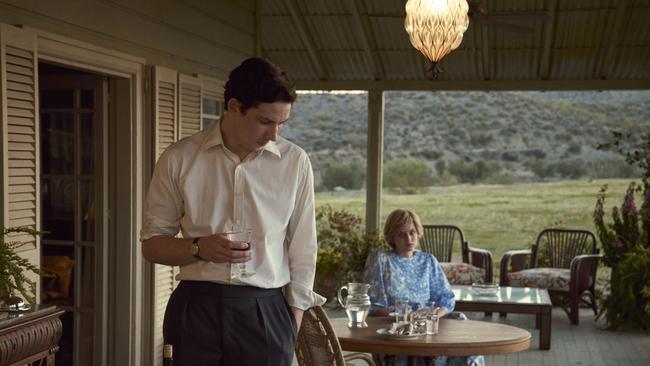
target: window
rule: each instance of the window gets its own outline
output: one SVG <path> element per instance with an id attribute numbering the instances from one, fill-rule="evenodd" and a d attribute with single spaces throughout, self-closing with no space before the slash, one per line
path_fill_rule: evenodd
<path id="1" fill-rule="evenodd" d="M 215 97 L 209 96 L 204 95 L 202 102 L 202 129 L 206 129 L 212 126 L 217 123 L 220 119 L 223 113 L 223 101 L 219 100 Z"/>

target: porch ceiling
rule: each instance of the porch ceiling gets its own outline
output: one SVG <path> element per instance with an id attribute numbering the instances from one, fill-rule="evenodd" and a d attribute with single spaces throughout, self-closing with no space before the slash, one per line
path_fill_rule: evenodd
<path id="1" fill-rule="evenodd" d="M 460 47 L 442 60 L 440 65 L 443 71 L 437 80 L 431 80 L 429 63 L 410 43 L 403 26 L 405 0 L 265 0 L 261 2 L 260 37 L 262 55 L 281 65 L 297 82 L 300 89 L 516 89 L 650 89 L 650 0 L 481 0 L 487 12 L 482 21 L 472 19 Z"/>

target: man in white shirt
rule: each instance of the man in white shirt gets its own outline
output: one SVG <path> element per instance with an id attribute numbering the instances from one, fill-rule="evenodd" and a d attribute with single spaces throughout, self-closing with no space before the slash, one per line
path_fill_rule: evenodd
<path id="1" fill-rule="evenodd" d="M 310 161 L 303 150 L 277 134 L 289 117 L 291 107 L 296 97 L 295 88 L 284 72 L 265 59 L 249 58 L 231 72 L 224 93 L 226 111 L 220 123 L 174 144 L 165 151 L 156 165 L 147 197 L 144 225 L 142 230 L 143 254 L 150 262 L 180 266 L 179 285 L 170 298 L 165 315 L 164 341 L 173 345 L 175 366 L 228 365 L 291 365 L 296 337 L 304 309 L 324 303 L 325 299 L 312 291 L 317 251 L 314 207 L 313 176 Z M 235 227 L 252 229 L 252 251 L 245 242 L 228 240 L 223 234 Z M 255 274 L 247 277 L 238 276 L 238 263 L 245 263 Z M 180 229 L 183 238 L 176 238 Z"/>

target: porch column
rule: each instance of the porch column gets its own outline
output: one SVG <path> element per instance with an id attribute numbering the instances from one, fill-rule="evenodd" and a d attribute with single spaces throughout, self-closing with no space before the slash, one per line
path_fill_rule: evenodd
<path id="1" fill-rule="evenodd" d="M 383 153 L 383 132 L 384 97 L 383 90 L 376 90 L 368 90 L 368 130 L 367 153 L 367 169 L 366 224 L 366 230 L 370 232 L 380 230 L 381 197 L 382 179 Z"/>

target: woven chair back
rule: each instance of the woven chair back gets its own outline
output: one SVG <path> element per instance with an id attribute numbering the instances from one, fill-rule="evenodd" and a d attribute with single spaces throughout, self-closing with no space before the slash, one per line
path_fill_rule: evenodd
<path id="1" fill-rule="evenodd" d="M 296 358 L 300 366 L 344 366 L 345 363 L 339 342 L 329 321 L 324 311 L 320 306 L 316 306 L 305 311 L 303 316 L 302 323 L 296 346 Z"/>
<path id="2" fill-rule="evenodd" d="M 596 239 L 593 233 L 587 230 L 565 229 L 558 229 L 553 228 L 543 230 L 538 236 L 536 243 L 533 249 L 535 259 L 535 263 L 540 250 L 544 251 L 550 263 L 550 268 L 570 268 L 571 262 L 576 256 L 586 254 L 597 254 Z"/>
<path id="3" fill-rule="evenodd" d="M 454 225 L 429 225 L 423 225 L 424 232 L 423 235 L 420 239 L 420 246 L 423 251 L 433 254 L 437 258 L 439 262 L 451 262 L 454 245 L 459 246 L 464 257 L 463 248 L 465 241 L 464 234 L 460 228 Z"/>

